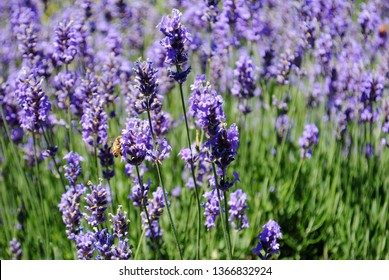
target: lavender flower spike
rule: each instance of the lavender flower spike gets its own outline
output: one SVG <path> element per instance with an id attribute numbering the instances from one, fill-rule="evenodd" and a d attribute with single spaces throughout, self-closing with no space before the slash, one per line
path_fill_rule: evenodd
<path id="1" fill-rule="evenodd" d="M 256 248 L 253 249 L 253 253 L 260 257 L 262 259 L 269 259 L 275 254 L 279 254 L 280 243 L 277 243 L 277 239 L 278 239 L 282 238 L 282 234 L 280 230 L 281 229 L 277 222 L 273 220 L 269 220 L 262 228 L 264 228 L 263 232 L 258 236 L 259 241 Z M 265 253 L 264 256 L 261 252 L 262 249 Z"/>
<path id="2" fill-rule="evenodd" d="M 69 152 L 68 154 L 64 156 L 64 159 L 67 160 L 68 164 L 64 165 L 65 175 L 64 175 L 67 180 L 68 178 L 69 184 L 73 186 L 76 182 L 78 177 L 82 174 L 82 169 L 80 163 L 80 162 L 85 160 L 77 153 L 73 152 Z"/>
<path id="3" fill-rule="evenodd" d="M 76 246 L 78 255 L 78 258 L 84 260 L 89 260 L 92 258 L 95 251 L 95 245 L 96 240 L 95 236 L 92 232 L 88 231 L 87 233 L 81 233 L 75 237 Z"/>
<path id="4" fill-rule="evenodd" d="M 135 88 L 137 88 L 135 109 L 138 114 L 142 113 L 146 111 L 152 111 L 161 107 L 161 104 L 157 97 L 158 82 L 156 74 L 157 70 L 152 67 L 152 62 L 148 60 L 143 62 L 138 60 L 135 64 L 134 72 L 136 73 L 136 83 Z"/>
<path id="5" fill-rule="evenodd" d="M 301 148 L 301 157 L 305 158 L 309 158 L 312 156 L 312 152 L 311 148 L 318 143 L 319 139 L 318 134 L 319 133 L 318 129 L 315 124 L 309 124 L 304 127 L 303 135 L 299 140 L 299 144 Z"/>
<path id="6" fill-rule="evenodd" d="M 122 206 L 120 205 L 119 205 L 117 210 L 117 214 L 116 215 L 112 215 L 111 213 L 111 221 L 113 225 L 114 233 L 115 236 L 121 240 L 122 240 L 127 236 L 128 232 L 128 225 L 129 221 L 127 218 L 127 212 L 123 212 L 122 210 Z"/>
<path id="7" fill-rule="evenodd" d="M 56 51 L 52 54 L 55 61 L 60 65 L 64 63 L 67 64 L 71 63 L 74 59 L 78 51 L 78 34 L 75 26 L 73 21 L 69 20 L 64 20 L 59 22 L 56 28 L 55 33 L 55 39 L 54 46 Z"/>
<path id="8" fill-rule="evenodd" d="M 160 30 L 165 36 L 161 41 L 162 48 L 165 48 L 167 54 L 165 60 L 167 64 L 177 67 L 177 72 L 170 70 L 171 74 L 175 80 L 179 83 L 183 83 L 186 79 L 190 71 L 190 66 L 186 70 L 180 71 L 182 67 L 188 60 L 187 45 L 191 40 L 191 35 L 187 31 L 186 27 L 181 24 L 181 12 L 174 8 L 171 15 L 164 16 L 161 21 L 157 26 Z"/>
<path id="9" fill-rule="evenodd" d="M 10 250 L 12 257 L 13 260 L 21 260 L 22 256 L 22 251 L 20 242 L 18 242 L 16 238 L 14 238 L 10 241 L 9 246 L 10 244 Z"/>
<path id="10" fill-rule="evenodd" d="M 247 210 L 247 206 L 246 199 L 247 201 L 247 196 L 241 189 L 237 189 L 236 191 L 230 194 L 230 202 L 229 200 L 228 204 L 230 207 L 229 213 L 230 215 L 229 222 L 230 220 L 231 224 L 234 229 L 241 230 L 249 227 L 248 218 L 246 214 L 245 213 L 246 208 Z"/>
<path id="11" fill-rule="evenodd" d="M 132 165 L 137 165 L 141 164 L 146 157 L 152 152 L 152 138 L 150 129 L 147 121 L 143 121 L 137 118 L 130 118 L 127 123 L 126 129 L 122 130 L 122 137 L 120 140 L 122 156 L 122 159 L 126 161 Z"/>
<path id="12" fill-rule="evenodd" d="M 233 87 L 231 91 L 234 96 L 238 97 L 241 101 L 249 99 L 253 97 L 257 94 L 256 89 L 257 77 L 256 73 L 258 72 L 258 68 L 254 64 L 250 57 L 246 53 L 240 57 L 240 58 L 236 63 L 236 68 L 234 71 L 234 83 Z M 251 111 L 249 107 L 245 105 L 241 104 L 240 108 L 243 113 L 248 113 Z"/>
<path id="13" fill-rule="evenodd" d="M 35 71 L 31 71 L 23 68 L 16 82 L 16 88 L 15 92 L 19 106 L 20 106 L 19 117 L 20 124 L 23 129 L 34 132 L 38 132 L 41 126 L 47 124 L 49 117 L 49 113 L 51 110 L 51 105 L 49 101 L 48 97 L 44 92 L 42 88 L 42 80 L 39 79 L 39 75 Z"/>
<path id="14" fill-rule="evenodd" d="M 204 225 L 208 228 L 206 229 L 209 230 L 214 227 L 216 226 L 216 219 L 220 214 L 219 201 L 217 193 L 217 192 L 214 188 L 214 190 L 207 192 L 203 195 L 207 200 L 207 202 L 202 204 L 205 210 L 204 211 L 205 221 Z M 221 193 L 221 199 L 223 199 L 223 195 Z"/>
<path id="15" fill-rule="evenodd" d="M 162 232 L 159 227 L 158 221 L 163 212 L 164 208 L 165 208 L 166 204 L 164 197 L 162 188 L 158 187 L 156 191 L 153 194 L 153 198 L 148 201 L 147 209 L 149 217 L 151 224 L 151 230 L 150 225 L 148 221 L 146 213 L 144 212 L 141 213 L 142 221 L 142 226 L 145 231 L 145 235 L 150 239 L 154 237 L 156 239 L 162 236 Z"/>
<path id="16" fill-rule="evenodd" d="M 74 239 L 80 233 L 81 227 L 80 229 L 82 214 L 80 210 L 80 205 L 81 197 L 86 191 L 86 187 L 82 184 L 77 185 L 69 187 L 67 191 L 62 195 L 60 204 L 58 206 L 59 210 L 62 214 L 62 219 L 66 227 L 66 233 L 69 239 Z"/>
<path id="17" fill-rule="evenodd" d="M 95 227 L 102 223 L 106 220 L 105 214 L 105 210 L 107 209 L 108 200 L 108 196 L 107 189 L 101 185 L 101 181 L 96 187 L 90 182 L 88 183 L 91 191 L 91 193 L 87 195 L 85 199 L 88 205 L 89 206 L 85 206 L 86 210 L 91 214 L 89 216 L 85 214 L 87 220 L 89 224 L 93 227 Z"/>
<path id="18" fill-rule="evenodd" d="M 108 117 L 104 109 L 104 99 L 98 93 L 92 96 L 90 101 L 84 103 L 84 111 L 80 122 L 82 126 L 82 138 L 84 142 L 93 147 L 95 147 L 106 144 L 108 140 L 108 135 L 107 131 L 108 127 Z"/>

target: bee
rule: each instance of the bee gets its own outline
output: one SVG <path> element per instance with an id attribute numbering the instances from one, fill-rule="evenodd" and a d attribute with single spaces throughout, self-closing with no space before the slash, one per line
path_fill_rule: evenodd
<path id="1" fill-rule="evenodd" d="M 380 37 L 382 37 L 382 38 L 387 36 L 388 29 L 388 25 L 386 24 L 382 24 L 381 26 L 380 24 L 379 30 L 378 32 Z"/>
<path id="2" fill-rule="evenodd" d="M 116 157 L 120 156 L 122 155 L 121 150 L 121 145 L 120 141 L 122 137 L 123 136 L 119 136 L 117 137 L 116 137 L 112 145 L 111 150 L 112 154 Z"/>

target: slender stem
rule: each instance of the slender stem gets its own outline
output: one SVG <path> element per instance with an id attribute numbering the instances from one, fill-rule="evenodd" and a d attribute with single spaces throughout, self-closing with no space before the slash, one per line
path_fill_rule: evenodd
<path id="1" fill-rule="evenodd" d="M 69 150 L 72 151 L 73 151 L 73 146 L 72 139 L 73 141 L 72 121 L 70 107 L 71 109 L 71 95 L 69 91 L 68 93 L 68 101 L 67 112 L 67 116 L 69 127 L 68 133 L 69 143 Z M 67 75 L 68 69 L 68 64 L 65 64 L 65 69 Z"/>
<path id="2" fill-rule="evenodd" d="M 64 180 L 61 173 L 60 172 L 59 167 L 55 159 L 55 156 L 50 153 L 50 155 L 54 163 L 54 165 L 59 176 L 63 187 L 66 192 L 66 186 L 64 182 Z M 54 146 L 53 143 L 50 143 L 45 133 L 43 126 L 41 126 L 42 132 L 45 140 L 48 147 L 52 147 Z"/>
<path id="3" fill-rule="evenodd" d="M 34 131 L 33 134 L 33 141 L 34 155 L 35 163 L 36 181 L 37 179 L 39 197 L 41 208 L 42 215 L 44 227 L 45 236 L 46 256 L 48 259 L 49 245 L 48 239 L 49 239 L 47 223 L 46 219 L 47 219 L 45 210 L 44 209 L 43 198 L 42 189 L 42 185 L 40 179 L 39 162 L 38 162 L 36 145 L 36 135 Z"/>
<path id="4" fill-rule="evenodd" d="M 188 145 L 191 155 L 190 161 L 190 165 L 192 177 L 194 184 L 195 188 L 194 186 L 196 197 L 198 214 L 197 235 L 197 244 L 196 259 L 198 260 L 200 256 L 200 239 L 201 217 L 201 208 L 200 203 L 199 192 L 196 178 L 194 165 L 193 160 L 193 154 L 191 146 L 191 140 L 189 131 L 189 127 L 187 117 L 185 104 L 182 86 L 182 83 L 179 83 L 179 89 L 181 98 L 181 102 L 185 121 L 186 130 Z M 177 72 L 181 72 L 180 66 L 176 64 Z"/>
<path id="5" fill-rule="evenodd" d="M 229 225 L 228 217 L 228 213 L 227 208 L 228 210 L 227 196 L 227 192 L 225 191 L 223 191 L 224 198 L 225 220 L 226 230 L 229 246 L 230 254 L 232 259 L 232 250 L 230 234 Z"/>
<path id="6" fill-rule="evenodd" d="M 143 239 L 145 235 L 145 231 L 143 228 L 141 236 L 138 242 L 138 244 L 135 255 L 134 256 L 134 260 L 136 260 L 139 253 L 140 247 L 142 243 Z"/>
<path id="7" fill-rule="evenodd" d="M 158 254 L 160 255 L 159 248 L 157 243 L 157 239 L 155 237 L 152 227 L 152 225 L 147 208 L 146 198 L 144 197 L 144 187 L 142 179 L 140 175 L 139 168 L 136 164 L 135 167 L 138 179 L 138 183 L 140 184 L 141 188 L 142 195 L 142 200 L 143 206 L 147 219 L 150 229 L 150 231 L 152 236 L 152 240 L 154 241 L 156 249 L 158 250 Z"/>
<path id="8" fill-rule="evenodd" d="M 183 259 L 182 252 L 179 243 L 175 226 L 172 217 L 170 209 L 170 206 L 168 202 L 166 191 L 161 173 L 162 173 L 160 163 L 158 159 L 156 161 L 156 165 L 158 176 L 159 182 L 163 190 L 164 197 L 167 209 L 170 224 L 172 228 L 174 237 L 175 239 L 176 246 L 178 250 L 180 257 L 181 261 Z M 147 112 L 149 123 L 150 129 L 152 136 L 155 148 L 157 149 L 157 144 L 155 136 L 153 132 L 152 122 L 151 120 L 151 116 L 149 108 L 147 108 Z"/>
<path id="9" fill-rule="evenodd" d="M 218 188 L 218 183 L 216 169 L 215 163 L 212 163 L 212 167 L 214 175 L 216 188 L 219 202 L 219 210 L 222 223 L 223 230 L 225 242 L 226 242 L 228 257 L 230 259 L 232 259 L 231 247 L 229 241 L 228 234 L 227 236 L 227 231 L 225 223 L 225 221 L 223 218 L 223 210 L 221 205 L 222 201 L 219 187 Z"/>
<path id="10" fill-rule="evenodd" d="M 281 146 L 281 149 L 277 149 L 276 151 L 277 155 L 277 163 L 276 167 L 275 172 L 273 172 L 270 183 L 270 186 L 273 186 L 279 171 L 280 167 L 281 160 L 285 145 L 286 141 L 287 133 L 284 134 L 286 135 L 283 135 Z"/>
<path id="11" fill-rule="evenodd" d="M 94 151 L 95 166 L 96 170 L 97 178 L 99 178 L 99 173 L 98 162 L 97 147 L 97 135 L 95 136 Z"/>

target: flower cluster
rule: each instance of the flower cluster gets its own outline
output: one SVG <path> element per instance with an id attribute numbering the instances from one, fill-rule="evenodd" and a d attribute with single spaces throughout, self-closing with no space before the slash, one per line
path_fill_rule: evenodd
<path id="1" fill-rule="evenodd" d="M 158 222 L 160 217 L 161 216 L 166 205 L 162 188 L 157 186 L 157 190 L 153 193 L 153 198 L 149 199 L 147 207 L 147 212 L 141 212 L 142 222 L 142 226 L 145 231 L 145 236 L 150 239 L 154 239 L 157 240 L 161 237 L 163 233 L 159 226 Z M 149 226 L 151 222 L 151 227 Z"/>
<path id="2" fill-rule="evenodd" d="M 16 240 L 18 239 L 14 238 L 10 241 L 9 245 L 10 247 L 10 251 L 13 260 L 21 260 L 23 253 L 23 251 L 21 247 L 21 243 Z"/>
<path id="3" fill-rule="evenodd" d="M 25 130 L 30 131 L 37 133 L 41 128 L 47 124 L 49 118 L 49 114 L 51 110 L 51 105 L 49 101 L 48 97 L 45 93 L 42 88 L 42 81 L 39 76 L 36 72 L 24 68 L 20 73 L 16 83 L 16 89 L 15 91 L 20 109 L 19 114 L 19 119 L 21 127 Z"/>
<path id="4" fill-rule="evenodd" d="M 204 224 L 208 230 L 216 226 L 216 219 L 220 214 L 220 209 L 219 204 L 220 202 L 218 197 L 217 190 L 216 191 L 215 189 L 208 192 L 205 192 L 203 196 L 206 198 L 207 202 L 202 205 L 204 208 L 205 223 Z M 224 198 L 222 194 L 220 194 L 220 199 Z"/>
<path id="5" fill-rule="evenodd" d="M 240 101 L 244 101 L 248 102 L 251 98 L 259 94 L 256 92 L 257 82 L 257 76 L 258 68 L 254 65 L 252 59 L 246 54 L 242 54 L 236 64 L 236 68 L 234 71 L 234 83 L 233 87 L 231 91 L 233 95 L 237 97 Z M 240 108 L 243 113 L 249 113 L 251 110 L 249 106 L 240 103 Z"/>
<path id="6" fill-rule="evenodd" d="M 122 156 L 123 160 L 124 160 L 132 165 L 138 165 L 142 163 L 145 159 L 151 152 L 153 147 L 152 144 L 152 138 L 150 129 L 149 125 L 147 121 L 143 121 L 137 118 L 130 118 L 127 123 L 126 128 L 122 132 L 122 136 L 120 140 Z"/>
<path id="7" fill-rule="evenodd" d="M 262 233 L 258 236 L 259 241 L 257 245 L 252 252 L 262 259 L 270 259 L 274 254 L 279 254 L 280 244 L 278 243 L 278 239 L 282 238 L 281 229 L 277 222 L 273 220 L 269 220 L 262 228 L 264 229 Z M 266 253 L 262 254 L 262 249 Z"/>
<path id="8" fill-rule="evenodd" d="M 239 230 L 241 230 L 249 227 L 248 218 L 245 212 L 247 208 L 247 202 L 246 204 L 247 197 L 246 193 L 244 193 L 241 189 L 237 189 L 236 191 L 230 194 L 230 199 L 228 203 L 230 207 L 229 212 L 230 215 L 229 220 L 231 223 L 233 228 Z"/>
<path id="9" fill-rule="evenodd" d="M 197 75 L 194 82 L 191 86 L 192 93 L 189 99 L 190 105 L 190 110 L 189 112 L 194 119 L 195 117 L 196 125 L 198 126 L 210 137 L 214 136 L 220 131 L 222 122 L 226 121 L 225 120 L 225 115 L 222 108 L 223 102 L 222 96 L 218 95 L 216 91 L 212 89 L 210 83 L 206 81 L 206 75 Z"/>
<path id="10" fill-rule="evenodd" d="M 69 163 L 66 165 L 64 165 L 65 175 L 64 173 L 65 178 L 69 180 L 70 185 L 74 186 L 78 178 L 81 174 L 82 172 L 82 168 L 80 164 L 81 161 L 84 161 L 83 157 L 82 157 L 77 153 L 73 152 L 69 152 L 68 154 L 64 156 L 64 159 Z"/>
<path id="11" fill-rule="evenodd" d="M 307 124 L 309 125 L 305 125 L 302 137 L 300 138 L 298 142 L 300 147 L 301 147 L 301 157 L 304 158 L 310 158 L 312 155 L 312 146 L 316 145 L 318 143 L 319 139 L 318 135 L 319 131 L 315 124 Z"/>
<path id="12" fill-rule="evenodd" d="M 183 83 L 186 79 L 190 71 L 190 66 L 186 69 L 180 69 L 188 60 L 187 45 L 191 40 L 191 36 L 188 32 L 185 26 L 181 24 L 181 12 L 174 8 L 171 15 L 164 16 L 158 26 L 159 30 L 166 36 L 161 40 L 161 44 L 166 51 L 166 57 L 165 62 L 170 65 L 178 67 L 177 71 L 170 70 L 173 78 L 179 83 Z"/>
<path id="13" fill-rule="evenodd" d="M 102 186 L 101 181 L 96 187 L 89 181 L 89 185 L 91 193 L 86 196 L 85 200 L 88 205 L 85 208 L 90 215 L 86 215 L 87 221 L 92 227 L 96 227 L 101 224 L 106 220 L 105 213 L 108 203 L 108 194 L 106 188 Z"/>
<path id="14" fill-rule="evenodd" d="M 65 20 L 59 22 L 56 28 L 55 33 L 55 39 L 54 43 L 55 51 L 53 54 L 53 59 L 60 65 L 64 64 L 68 64 L 72 62 L 77 54 L 78 50 L 78 37 L 79 35 L 75 26 L 75 22 L 66 18 Z"/>
<path id="15" fill-rule="evenodd" d="M 148 60 L 149 61 L 137 61 L 135 65 L 134 71 L 136 74 L 136 83 L 135 87 L 136 91 L 136 98 L 135 109 L 138 114 L 147 111 L 153 111 L 160 108 L 161 105 L 157 95 L 158 86 L 158 82 L 156 74 L 157 70 L 152 67 L 152 62 Z"/>
<path id="16" fill-rule="evenodd" d="M 93 95 L 89 101 L 84 103 L 83 113 L 80 122 L 82 126 L 82 135 L 83 141 L 92 147 L 97 147 L 106 144 L 108 140 L 108 135 L 107 131 L 108 127 L 108 117 L 104 109 L 104 99 L 100 95 L 96 94 L 97 95 Z"/>
<path id="17" fill-rule="evenodd" d="M 80 227 L 81 223 L 81 219 L 83 216 L 80 209 L 80 204 L 82 195 L 86 193 L 86 188 L 82 183 L 77 185 L 73 185 L 69 187 L 66 192 L 62 195 L 60 204 L 58 206 L 59 210 L 62 214 L 62 219 L 66 227 L 66 233 L 69 239 L 73 239 L 80 233 L 81 229 Z"/>

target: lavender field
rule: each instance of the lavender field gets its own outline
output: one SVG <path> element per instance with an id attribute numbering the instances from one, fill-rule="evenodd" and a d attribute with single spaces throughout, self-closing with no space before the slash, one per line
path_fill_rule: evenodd
<path id="1" fill-rule="evenodd" d="M 389 2 L 384 0 L 355 1 L 347 0 L 192 0 L 142 0 L 0 0 L 0 129 L 2 133 L 0 151 L 0 259 L 207 259 L 316 259 L 389 259 L 389 53 L 388 49 Z"/>

